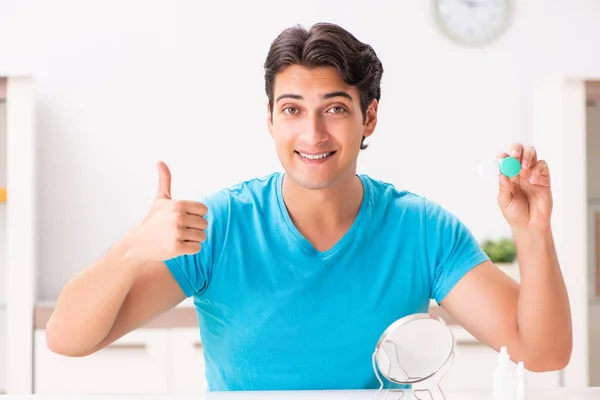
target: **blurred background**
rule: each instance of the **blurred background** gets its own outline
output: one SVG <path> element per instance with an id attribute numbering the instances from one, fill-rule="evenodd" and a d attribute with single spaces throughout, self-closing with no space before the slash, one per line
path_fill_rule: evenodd
<path id="1" fill-rule="evenodd" d="M 530 385 L 600 386 L 600 77 L 600 2 L 595 0 L 486 0 L 474 14 L 472 2 L 423 0 L 384 1 L 348 0 L 285 2 L 266 0 L 217 2 L 149 0 L 142 1 L 0 0 L 0 188 L 0 336 L 0 392 L 196 392 L 204 390 L 202 350 L 192 304 L 186 302 L 150 325 L 131 334 L 108 349 L 86 359 L 72 360 L 53 355 L 45 348 L 44 325 L 64 284 L 108 249 L 146 215 L 157 186 L 156 160 L 164 160 L 172 170 L 173 197 L 193 199 L 250 178 L 282 170 L 266 127 L 266 100 L 262 68 L 270 43 L 286 27 L 326 21 L 338 23 L 375 48 L 384 65 L 378 128 L 359 158 L 359 171 L 435 200 L 460 217 L 508 273 L 519 279 L 508 227 L 496 205 L 497 185 L 478 176 L 479 162 L 509 148 L 515 140 L 537 146 L 541 156 L 549 161 L 557 198 L 555 212 L 557 243 L 572 301 L 576 339 L 572 364 L 564 371 L 533 376 Z M 489 387 L 496 355 L 456 325 L 457 359 L 446 385 Z M 491 33 L 494 40 L 470 43 Z"/>

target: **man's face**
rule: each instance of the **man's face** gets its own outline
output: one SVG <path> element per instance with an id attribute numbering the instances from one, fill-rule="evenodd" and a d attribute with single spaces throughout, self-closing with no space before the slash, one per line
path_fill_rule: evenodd
<path id="1" fill-rule="evenodd" d="M 361 112 L 359 92 L 357 88 L 346 84 L 334 67 L 323 67 L 308 69 L 294 64 L 276 75 L 274 86 L 273 109 L 269 110 L 268 121 L 269 130 L 274 140 L 278 156 L 287 174 L 296 184 L 309 189 L 318 189 L 330 187 L 339 181 L 353 176 L 356 172 L 356 163 L 363 135 L 367 137 L 371 135 L 376 125 L 377 104 L 376 100 L 369 106 L 365 121 Z"/>

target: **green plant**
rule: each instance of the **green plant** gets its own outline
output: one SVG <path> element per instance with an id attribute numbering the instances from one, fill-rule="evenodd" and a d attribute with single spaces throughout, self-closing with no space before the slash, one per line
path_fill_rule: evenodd
<path id="1" fill-rule="evenodd" d="M 516 247 L 512 239 L 504 238 L 496 241 L 494 240 L 486 240 L 480 245 L 484 251 L 490 258 L 492 262 L 497 263 L 512 263 L 516 258 Z"/>

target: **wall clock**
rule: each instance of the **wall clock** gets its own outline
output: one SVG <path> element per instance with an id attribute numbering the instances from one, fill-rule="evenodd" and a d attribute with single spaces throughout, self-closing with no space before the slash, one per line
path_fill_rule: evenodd
<path id="1" fill-rule="evenodd" d="M 445 35 L 455 42 L 467 46 L 480 46 L 488 44 L 505 32 L 509 25 L 513 10 L 512 0 L 433 0 L 434 16 L 436 23 Z"/>

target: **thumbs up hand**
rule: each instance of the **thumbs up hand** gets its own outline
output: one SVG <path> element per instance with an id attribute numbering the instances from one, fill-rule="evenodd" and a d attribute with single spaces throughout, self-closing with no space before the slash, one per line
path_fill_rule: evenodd
<path id="1" fill-rule="evenodd" d="M 194 254 L 200 251 L 202 242 L 206 239 L 205 230 L 209 224 L 204 217 L 208 211 L 207 206 L 199 202 L 177 200 L 173 200 L 171 194 L 171 172 L 165 163 L 159 161 L 158 166 L 159 181 L 157 193 L 149 212 L 140 225 L 135 228 L 132 233 L 133 241 L 132 252 L 134 257 L 151 261 L 162 261 L 185 254 Z"/>

